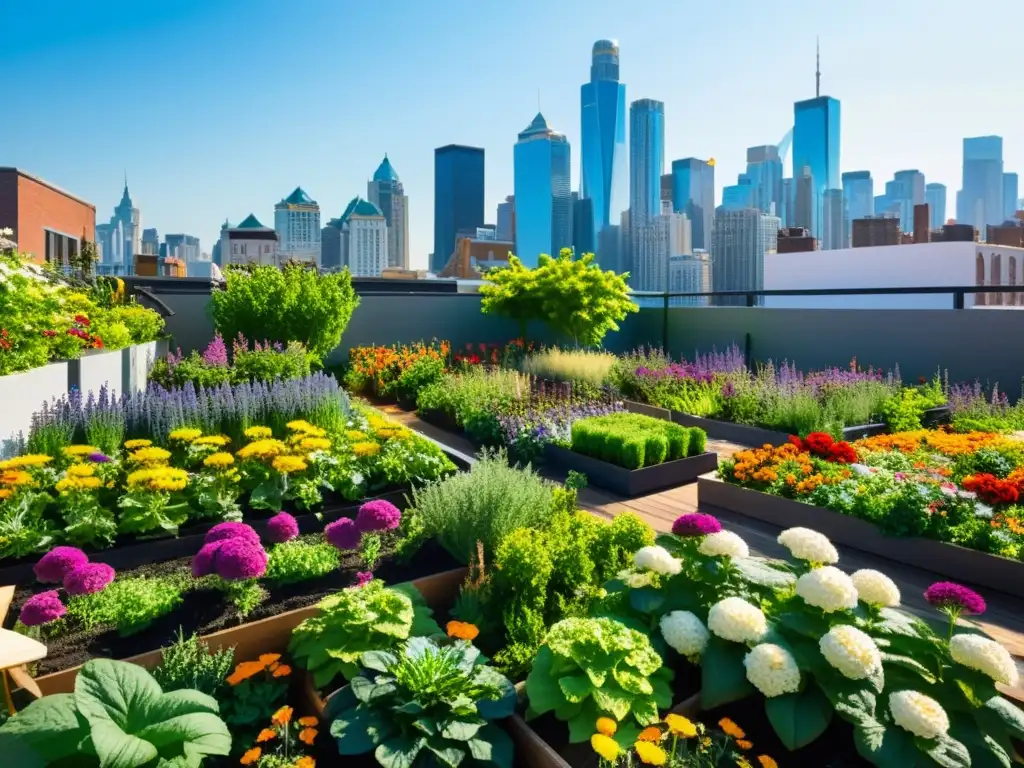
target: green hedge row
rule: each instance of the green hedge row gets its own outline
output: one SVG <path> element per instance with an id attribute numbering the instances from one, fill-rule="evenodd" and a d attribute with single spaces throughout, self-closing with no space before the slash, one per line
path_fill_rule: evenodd
<path id="1" fill-rule="evenodd" d="M 705 453 L 707 434 L 699 428 L 688 428 L 666 421 L 635 413 L 616 413 L 608 415 L 584 418 L 573 423 L 571 430 L 571 450 L 632 470 Z"/>

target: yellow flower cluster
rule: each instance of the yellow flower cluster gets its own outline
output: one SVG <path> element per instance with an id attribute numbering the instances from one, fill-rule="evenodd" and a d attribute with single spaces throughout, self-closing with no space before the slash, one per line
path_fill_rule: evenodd
<path id="1" fill-rule="evenodd" d="M 152 446 L 152 441 L 147 439 L 133 439 L 125 442 L 124 445 L 125 449 L 131 451 Z"/>
<path id="2" fill-rule="evenodd" d="M 314 437 L 324 437 L 326 434 L 325 430 L 315 426 L 304 420 L 295 420 L 287 423 L 286 427 L 291 431 L 300 433 L 305 436 Z"/>
<path id="3" fill-rule="evenodd" d="M 1000 434 L 987 432 L 952 433 L 936 430 L 917 430 L 863 438 L 854 444 L 857 449 L 864 452 L 885 451 L 897 451 L 903 453 L 913 453 L 924 447 L 948 457 L 972 453 L 982 448 L 998 448 L 1014 446 L 1016 442 Z"/>
<path id="4" fill-rule="evenodd" d="M 244 435 L 251 440 L 258 440 L 267 439 L 272 437 L 272 431 L 270 428 L 263 426 L 254 426 L 244 430 Z"/>
<path id="5" fill-rule="evenodd" d="M 359 458 L 376 456 L 382 450 L 377 443 L 368 441 L 354 443 L 352 446 L 353 453 Z"/>
<path id="6" fill-rule="evenodd" d="M 223 452 L 216 452 L 206 457 L 203 462 L 205 466 L 216 469 L 221 469 L 229 467 L 234 464 L 234 458 L 231 453 Z"/>
<path id="7" fill-rule="evenodd" d="M 377 428 L 374 433 L 376 437 L 385 441 L 390 439 L 403 440 L 408 439 L 411 435 L 408 429 L 400 425 L 394 424 L 388 426 Z"/>
<path id="8" fill-rule="evenodd" d="M 103 483 L 101 478 L 95 476 L 95 467 L 90 464 L 80 464 L 72 464 L 67 470 L 65 477 L 58 481 L 55 486 L 56 490 L 60 493 L 82 490 L 94 490 L 100 488 Z"/>
<path id="9" fill-rule="evenodd" d="M 188 427 L 184 427 L 173 430 L 169 435 L 169 439 L 176 442 L 190 443 L 198 438 L 202 435 L 202 430 Z"/>
<path id="10" fill-rule="evenodd" d="M 211 446 L 217 448 L 222 448 L 230 443 L 230 438 L 222 435 L 210 435 L 196 438 L 192 444 L 199 446 Z"/>
<path id="11" fill-rule="evenodd" d="M 129 459 L 133 462 L 145 466 L 160 466 L 165 464 L 170 459 L 171 453 L 165 449 L 154 446 L 143 447 L 129 454 Z"/>
<path id="12" fill-rule="evenodd" d="M 364 432 L 357 430 L 348 430 L 346 433 L 346 437 L 351 441 L 355 442 L 364 441 L 367 439 L 368 435 Z"/>
<path id="13" fill-rule="evenodd" d="M 98 448 L 94 446 L 78 444 L 80 445 L 74 445 L 63 448 L 62 451 L 66 457 L 76 458 L 99 452 Z"/>
<path id="14" fill-rule="evenodd" d="M 256 458 L 257 459 L 269 459 L 287 452 L 287 446 L 281 441 L 274 439 L 262 439 L 251 442 L 237 452 L 237 456 L 242 459 Z"/>
<path id="15" fill-rule="evenodd" d="M 50 456 L 43 454 L 27 454 L 0 462 L 0 471 L 15 469 L 20 469 L 44 466 L 54 460 Z"/>
<path id="16" fill-rule="evenodd" d="M 308 452 L 323 451 L 331 449 L 331 442 L 329 439 L 320 437 L 302 437 L 298 443 L 299 448 Z"/>
<path id="17" fill-rule="evenodd" d="M 157 492 L 172 492 L 184 490 L 188 483 L 188 473 L 180 469 L 168 467 L 152 467 L 137 470 L 129 474 L 126 481 L 130 490 L 147 490 Z"/>
<path id="18" fill-rule="evenodd" d="M 0 473 L 0 486 L 5 486 L 11 488 L 16 488 L 22 486 L 29 486 L 35 484 L 32 475 L 23 470 L 8 470 Z"/>
<path id="19" fill-rule="evenodd" d="M 308 465 L 301 457 L 286 455 L 276 456 L 272 461 L 272 465 L 273 469 L 283 474 L 287 474 L 305 471 Z"/>

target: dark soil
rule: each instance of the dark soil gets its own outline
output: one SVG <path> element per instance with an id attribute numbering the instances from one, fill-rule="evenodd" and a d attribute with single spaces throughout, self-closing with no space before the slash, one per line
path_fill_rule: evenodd
<path id="1" fill-rule="evenodd" d="M 178 608 L 155 621 L 143 631 L 126 637 L 119 636 L 116 630 L 100 628 L 86 629 L 70 620 L 62 624 L 60 633 L 52 637 L 42 637 L 48 648 L 48 656 L 37 664 L 36 677 L 78 665 L 97 657 L 122 659 L 165 646 L 177 636 L 180 627 L 187 636 L 194 632 L 203 635 L 314 604 L 338 590 L 353 585 L 356 572 L 363 570 L 362 562 L 355 553 L 342 555 L 341 567 L 327 576 L 307 581 L 279 586 L 263 583 L 269 594 L 267 599 L 243 619 L 221 591 L 208 587 L 187 592 Z M 391 585 L 460 567 L 459 563 L 436 542 L 430 541 L 406 563 L 399 563 L 385 555 L 374 574 Z M 149 564 L 118 574 L 155 576 L 190 572 L 191 556 Z M 42 585 L 17 588 L 13 605 L 4 623 L 7 628 L 13 628 L 23 602 L 34 593 L 46 590 Z"/>

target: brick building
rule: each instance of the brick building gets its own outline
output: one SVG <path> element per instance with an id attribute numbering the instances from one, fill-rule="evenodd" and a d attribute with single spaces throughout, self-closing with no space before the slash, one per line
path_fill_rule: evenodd
<path id="1" fill-rule="evenodd" d="M 11 228 L 14 233 L 12 239 L 17 242 L 20 252 L 32 254 L 35 261 L 41 263 L 45 261 L 67 264 L 69 258 L 80 251 L 82 239 L 95 242 L 95 206 L 76 197 L 45 181 L 16 168 L 0 167 L 0 228 Z"/>

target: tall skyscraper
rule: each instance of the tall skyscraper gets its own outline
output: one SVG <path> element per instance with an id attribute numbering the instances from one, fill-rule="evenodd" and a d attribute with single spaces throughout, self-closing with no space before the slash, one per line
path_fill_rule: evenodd
<path id="1" fill-rule="evenodd" d="M 846 228 L 843 194 L 842 189 L 826 189 L 823 194 L 822 215 L 822 235 L 819 247 L 823 250 L 837 250 L 847 247 Z"/>
<path id="2" fill-rule="evenodd" d="M 368 184 L 368 200 L 379 208 L 385 216 L 388 235 L 388 266 L 408 270 L 409 262 L 408 198 L 398 176 L 386 154 Z"/>
<path id="3" fill-rule="evenodd" d="M 667 173 L 663 173 L 661 177 L 660 184 L 661 193 L 660 198 L 662 202 L 667 201 L 671 203 L 673 190 L 673 178 L 671 172 Z"/>
<path id="4" fill-rule="evenodd" d="M 781 182 L 780 205 L 776 213 L 780 218 L 784 227 L 796 227 L 796 180 L 793 178 L 783 178 Z"/>
<path id="5" fill-rule="evenodd" d="M 846 242 L 852 242 L 852 222 L 857 219 L 861 219 L 874 215 L 874 197 L 873 180 L 869 170 L 847 172 L 842 174 L 842 179 L 844 203 L 844 216 L 846 223 Z"/>
<path id="6" fill-rule="evenodd" d="M 572 221 L 570 145 L 565 135 L 551 129 L 542 114 L 538 113 L 529 126 L 519 134 L 514 150 L 515 232 L 516 254 L 527 267 L 536 267 L 540 253 L 557 256 L 561 249 L 572 246 Z"/>
<path id="7" fill-rule="evenodd" d="M 1017 210 L 1017 206 L 1019 189 L 1019 178 L 1017 173 L 1010 172 L 1003 174 L 1003 189 L 1004 219 L 1009 220 L 1013 219 Z"/>
<path id="8" fill-rule="evenodd" d="M 573 244 L 574 252 L 578 255 L 596 252 L 596 243 L 594 239 L 593 210 L 593 200 L 588 198 L 582 198 L 577 193 L 573 193 Z"/>
<path id="9" fill-rule="evenodd" d="M 607 227 L 619 225 L 620 213 L 628 206 L 628 192 L 626 144 L 626 86 L 619 81 L 619 47 L 615 40 L 599 40 L 593 45 L 590 82 L 581 85 L 581 197 L 592 200 L 595 245 L 601 246 L 600 232 Z M 602 260 L 599 246 L 598 259 Z"/>
<path id="10" fill-rule="evenodd" d="M 275 205 L 274 226 L 279 238 L 279 256 L 282 261 L 300 261 L 320 265 L 321 255 L 321 230 L 319 206 L 301 187 L 297 187 L 290 195 Z"/>
<path id="11" fill-rule="evenodd" d="M 510 195 L 502 202 L 497 205 L 496 228 L 496 232 L 495 239 L 504 242 L 514 242 L 515 224 L 515 199 L 514 195 Z"/>
<path id="12" fill-rule="evenodd" d="M 201 251 L 200 242 L 198 237 L 185 234 L 167 234 L 164 241 L 159 250 L 160 259 L 175 258 L 187 263 L 201 260 Z"/>
<path id="13" fill-rule="evenodd" d="M 640 226 L 660 214 L 661 178 L 664 168 L 664 138 L 665 126 L 664 103 L 651 99 L 640 99 L 630 104 L 630 130 L 629 134 L 630 148 L 629 166 L 630 190 L 630 218 L 632 227 Z"/>
<path id="14" fill-rule="evenodd" d="M 912 232 L 914 228 L 913 210 L 915 205 L 919 205 L 925 202 L 926 187 L 924 174 L 917 169 L 897 171 L 892 181 L 886 183 L 885 193 L 887 210 L 897 214 L 900 220 L 901 232 Z"/>
<path id="15" fill-rule="evenodd" d="M 774 144 L 747 148 L 747 176 L 753 189 L 752 205 L 771 215 L 778 215 L 781 209 L 781 190 L 783 174 L 783 167 L 779 152 L 779 147 Z"/>
<path id="16" fill-rule="evenodd" d="M 753 185 L 749 176 L 745 174 L 738 174 L 738 180 L 736 185 L 727 186 L 723 188 L 722 207 L 728 210 L 739 210 L 752 207 L 759 208 L 756 204 L 756 189 Z"/>
<path id="17" fill-rule="evenodd" d="M 669 265 L 672 257 L 692 254 L 691 225 L 685 213 L 672 213 L 670 202 L 665 202 L 661 213 L 644 223 L 632 226 L 631 230 L 634 255 L 630 283 L 635 290 L 646 291 L 667 291 L 669 286 Z"/>
<path id="18" fill-rule="evenodd" d="M 778 231 L 782 222 L 777 216 L 768 216 L 753 208 L 736 211 L 717 210 L 715 215 L 711 254 L 712 265 L 711 278 L 713 291 L 760 290 L 764 288 L 764 262 L 766 254 L 776 252 Z M 734 297 L 717 297 L 714 303 L 719 306 L 745 306 L 744 296 Z"/>
<path id="19" fill-rule="evenodd" d="M 939 229 L 946 223 L 946 194 L 947 190 L 945 185 L 940 183 L 927 183 L 925 190 L 925 199 L 929 206 L 929 212 L 930 220 L 929 225 L 931 229 Z"/>
<path id="20" fill-rule="evenodd" d="M 799 177 L 804 167 L 809 167 L 814 182 L 817 202 L 816 224 L 820 223 L 823 194 L 826 189 L 836 189 L 841 187 L 840 168 L 840 101 L 831 97 L 820 95 L 820 56 L 816 73 L 816 98 L 795 102 L 794 107 L 794 126 L 792 146 L 793 176 Z M 820 237 L 820 231 L 812 229 L 814 235 Z"/>
<path id="21" fill-rule="evenodd" d="M 141 241 L 141 253 L 145 255 L 156 255 L 159 253 L 160 239 L 157 228 L 148 228 L 143 230 Z"/>
<path id="22" fill-rule="evenodd" d="M 140 210 L 133 205 L 126 178 L 121 199 L 108 223 L 97 225 L 95 229 L 97 246 L 100 257 L 97 272 L 101 274 L 114 275 L 133 275 L 135 256 L 142 253 L 142 227 Z"/>
<path id="23" fill-rule="evenodd" d="M 378 206 L 371 202 L 356 196 L 348 205 L 338 221 L 340 225 L 341 265 L 347 266 L 354 277 L 378 277 L 388 265 L 388 238 L 386 218 Z"/>
<path id="24" fill-rule="evenodd" d="M 974 226 L 983 238 L 988 225 L 1001 225 L 1004 216 L 1003 195 L 1003 139 L 998 136 L 983 136 L 963 139 L 963 164 L 962 187 L 957 193 L 956 216 L 958 223 Z"/>
<path id="25" fill-rule="evenodd" d="M 711 291 L 710 264 L 709 254 L 706 250 L 695 249 L 692 255 L 672 256 L 669 261 L 669 286 L 668 291 L 672 293 L 705 293 Z M 682 306 L 707 306 L 709 297 L 671 297 L 668 304 L 673 307 Z"/>
<path id="26" fill-rule="evenodd" d="M 435 149 L 434 222 L 434 251 L 430 264 L 431 271 L 440 272 L 446 264 L 454 251 L 457 234 L 460 230 L 473 230 L 484 225 L 484 192 L 485 188 L 484 149 L 459 145 L 449 145 Z"/>
<path id="27" fill-rule="evenodd" d="M 709 249 L 714 218 L 715 196 L 714 160 L 700 160 L 694 157 L 672 161 L 673 189 L 673 211 L 685 213 L 691 221 L 693 248 L 705 250 Z"/>
<path id="28" fill-rule="evenodd" d="M 821 232 L 818 228 L 821 215 L 821 199 L 823 192 L 819 194 L 817 184 L 809 166 L 804 166 L 797 175 L 795 179 L 794 219 L 794 226 L 801 227 L 814 234 Z"/>

